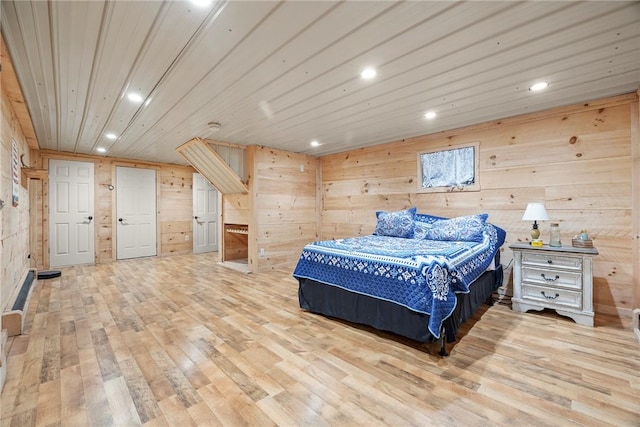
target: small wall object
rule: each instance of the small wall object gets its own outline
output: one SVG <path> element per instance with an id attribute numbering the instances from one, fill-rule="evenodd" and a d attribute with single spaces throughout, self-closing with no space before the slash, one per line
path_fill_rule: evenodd
<path id="1" fill-rule="evenodd" d="M 12 206 L 17 207 L 19 203 L 20 169 L 19 162 L 19 157 L 18 146 L 16 141 L 12 139 Z"/>

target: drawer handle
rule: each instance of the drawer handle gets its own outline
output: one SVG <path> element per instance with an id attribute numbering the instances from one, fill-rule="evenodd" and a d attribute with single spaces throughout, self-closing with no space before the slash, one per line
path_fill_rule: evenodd
<path id="1" fill-rule="evenodd" d="M 549 282 L 553 282 L 557 281 L 560 277 L 557 275 L 556 274 L 555 278 L 547 278 L 544 273 L 541 273 L 542 278 L 546 281 Z"/>
<path id="2" fill-rule="evenodd" d="M 547 260 L 548 264 L 553 264 L 553 260 L 551 259 L 549 259 Z"/>
<path id="3" fill-rule="evenodd" d="M 550 300 L 554 300 L 558 298 L 559 296 L 558 292 L 557 294 L 556 292 L 555 296 L 547 296 L 544 291 L 541 291 L 541 293 L 544 297 L 545 299 Z"/>

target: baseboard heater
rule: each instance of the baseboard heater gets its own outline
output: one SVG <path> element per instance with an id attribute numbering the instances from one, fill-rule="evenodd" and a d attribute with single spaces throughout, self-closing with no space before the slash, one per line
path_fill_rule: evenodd
<path id="1" fill-rule="evenodd" d="M 7 330 L 8 337 L 22 334 L 24 329 L 26 317 L 26 313 L 34 281 L 36 278 L 36 269 L 29 269 L 27 274 L 15 298 L 13 305 L 11 306 L 11 310 L 7 311 L 2 314 L 2 327 Z"/>

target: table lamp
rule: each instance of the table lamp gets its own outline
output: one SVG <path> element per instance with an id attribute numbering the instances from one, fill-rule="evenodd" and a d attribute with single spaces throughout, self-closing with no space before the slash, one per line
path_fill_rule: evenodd
<path id="1" fill-rule="evenodd" d="M 537 220 L 548 220 L 549 218 L 543 203 L 528 203 L 527 207 L 523 216 L 522 220 L 533 220 L 533 226 L 531 232 L 531 236 L 532 240 L 536 240 L 540 237 L 540 232 L 538 228 Z"/>

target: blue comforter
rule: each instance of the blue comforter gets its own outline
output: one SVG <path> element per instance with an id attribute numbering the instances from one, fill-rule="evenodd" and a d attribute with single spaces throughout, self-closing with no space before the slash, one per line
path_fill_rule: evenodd
<path id="1" fill-rule="evenodd" d="M 505 237 L 502 229 L 486 224 L 483 241 L 479 243 L 471 242 L 424 240 L 373 235 L 343 239 L 313 242 L 305 246 L 293 274 L 297 278 L 306 278 L 354 292 L 397 303 L 411 310 L 429 315 L 428 330 L 439 339 L 442 322 L 453 312 L 456 305 L 455 293 L 468 293 L 470 284 L 490 266 Z"/>

